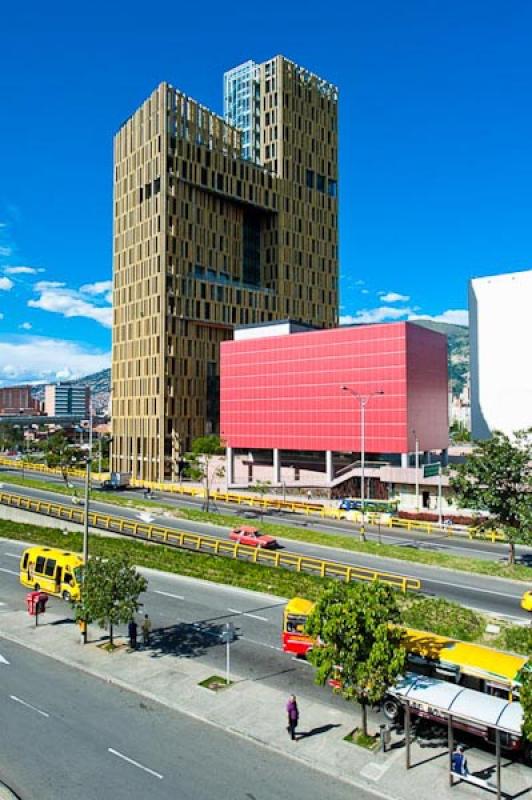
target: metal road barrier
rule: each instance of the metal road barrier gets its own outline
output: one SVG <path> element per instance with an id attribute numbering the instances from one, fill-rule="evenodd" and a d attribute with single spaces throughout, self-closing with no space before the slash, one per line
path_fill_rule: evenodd
<path id="1" fill-rule="evenodd" d="M 210 500 L 246 506 L 259 509 L 284 511 L 333 519 L 346 519 L 361 523 L 362 516 L 359 511 L 345 512 L 337 507 L 300 500 L 284 500 L 276 498 L 261 498 L 235 492 L 225 492 L 213 490 L 210 494 Z M 366 512 L 365 519 L 367 524 L 390 529 L 397 528 L 409 531 L 416 531 L 432 534 L 438 534 L 466 536 L 470 539 L 481 539 L 493 542 L 507 542 L 506 537 L 502 532 L 494 530 L 484 530 L 477 527 L 464 528 L 419 520 L 405 519 L 388 515 L 384 517 L 380 512 Z M 182 485 L 143 481 L 132 478 L 131 486 L 192 497 L 205 498 L 204 488 Z M 14 460 L 0 457 L 0 465 L 15 469 L 33 471 L 51 475 L 62 475 L 61 468 L 51 468 L 41 464 Z M 83 470 L 70 469 L 67 474 L 82 479 L 86 476 Z M 99 475 L 92 472 L 93 480 L 102 480 L 109 477 L 108 473 Z"/>
<path id="2" fill-rule="evenodd" d="M 378 581 L 403 591 L 418 591 L 421 587 L 420 579 L 302 555 L 286 551 L 275 551 L 243 545 L 233 541 L 212 536 L 176 530 L 115 516 L 89 511 L 89 525 L 92 527 L 177 548 L 212 554 L 323 577 L 342 579 L 346 582 L 359 581 Z M 84 509 L 67 507 L 56 502 L 45 501 L 0 491 L 0 500 L 1 504 L 67 521 L 83 524 L 85 515 Z"/>

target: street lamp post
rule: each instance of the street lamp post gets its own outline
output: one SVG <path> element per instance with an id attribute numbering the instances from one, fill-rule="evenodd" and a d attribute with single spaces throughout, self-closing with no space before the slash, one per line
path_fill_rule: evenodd
<path id="1" fill-rule="evenodd" d="M 84 520 L 83 543 L 83 559 L 84 569 L 86 570 L 88 562 L 89 552 L 89 510 L 90 484 L 92 457 L 92 406 L 90 406 L 89 415 L 89 449 L 86 461 L 85 483 L 84 502 L 85 507 Z M 87 643 L 87 624 L 83 625 L 83 642 Z"/>
<path id="2" fill-rule="evenodd" d="M 361 523 L 360 532 L 361 540 L 365 541 L 365 408 L 371 397 L 383 395 L 385 391 L 381 390 L 365 394 L 358 393 L 347 386 L 342 386 L 342 390 L 349 393 L 357 399 L 360 405 L 361 447 Z"/>
<path id="3" fill-rule="evenodd" d="M 416 511 L 419 511 L 419 440 L 415 429 L 411 432 L 413 432 L 415 439 L 415 501 Z"/>

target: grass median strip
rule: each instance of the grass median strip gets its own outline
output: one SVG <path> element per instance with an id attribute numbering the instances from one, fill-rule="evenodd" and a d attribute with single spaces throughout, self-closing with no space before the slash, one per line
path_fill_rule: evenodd
<path id="1" fill-rule="evenodd" d="M 136 565 L 213 582 L 288 598 L 299 595 L 314 601 L 332 580 L 241 561 L 236 561 L 203 553 L 179 550 L 163 545 L 126 539 L 112 538 L 94 534 L 89 541 L 91 554 L 105 557 L 126 553 Z M 523 635 L 508 635 L 513 631 L 519 632 L 515 625 L 502 624 L 500 636 L 486 635 L 486 625 L 489 620 L 486 616 L 441 598 L 428 598 L 397 593 L 404 624 L 443 635 L 470 641 L 484 642 L 498 647 L 513 647 L 521 653 L 532 647 L 529 635 L 524 642 Z M 82 548 L 82 533 L 65 533 L 59 530 L 37 526 L 0 520 L 0 538 L 23 541 L 80 552 Z"/>
<path id="2" fill-rule="evenodd" d="M 377 556 L 391 558 L 405 562 L 424 564 L 428 566 L 443 567 L 458 571 L 505 578 L 529 583 L 532 577 L 532 569 L 524 565 L 510 565 L 505 561 L 492 561 L 477 559 L 466 556 L 419 550 L 391 544 L 380 544 L 374 541 L 361 542 L 353 536 L 340 533 L 325 533 L 307 528 L 294 527 L 270 521 L 267 515 L 253 523 L 248 519 L 230 514 L 206 512 L 188 507 L 177 508 L 175 504 L 145 500 L 140 496 L 134 499 L 120 497 L 118 493 L 97 492 L 92 493 L 93 500 L 124 507 L 169 510 L 178 518 L 228 527 L 234 527 L 241 524 L 254 524 L 267 534 L 280 538 L 314 544 Z M 1 473 L 0 482 L 9 483 L 71 496 L 73 492 L 62 485 L 31 478 L 23 479 L 17 475 L 8 475 Z M 501 558 L 505 556 L 505 551 L 501 549 Z M 432 540 L 427 533 L 427 543 Z M 83 493 L 80 486 L 78 497 Z M 310 517 L 307 521 L 312 524 Z"/>
<path id="3" fill-rule="evenodd" d="M 269 521 L 265 518 L 254 523 L 263 533 L 279 538 L 336 548 L 372 555 L 397 559 L 404 562 L 419 563 L 437 567 L 445 567 L 455 570 L 530 582 L 532 575 L 531 567 L 523 565 L 509 565 L 505 562 L 480 560 L 465 556 L 406 549 L 402 546 L 378 543 L 374 541 L 363 542 L 349 535 L 338 533 L 325 533 L 306 528 L 305 530 Z M 186 508 L 182 508 L 179 513 L 183 518 L 232 527 L 242 524 L 251 524 L 249 519 Z M 429 534 L 426 541 L 430 542 Z"/>

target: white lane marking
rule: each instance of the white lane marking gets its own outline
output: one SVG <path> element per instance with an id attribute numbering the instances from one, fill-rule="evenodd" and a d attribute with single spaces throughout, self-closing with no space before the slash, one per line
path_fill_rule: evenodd
<path id="1" fill-rule="evenodd" d="M 291 660 L 301 664 L 304 665 L 308 665 L 306 666 L 312 667 L 313 665 L 305 659 L 298 658 L 294 656 L 294 657 L 291 658 Z"/>
<path id="2" fill-rule="evenodd" d="M 18 697 L 10 694 L 10 699 L 30 709 L 47 718 L 49 717 L 49 714 L 25 701 Z"/>
<path id="3" fill-rule="evenodd" d="M 20 554 L 6 553 L 8 552 L 4 553 L 5 556 L 17 559 L 20 559 Z"/>
<path id="4" fill-rule="evenodd" d="M 108 752 L 139 768 L 148 773 L 159 779 L 163 780 L 163 775 L 154 771 L 147 767 L 119 752 L 112 748 L 108 748 Z"/>
<path id="5" fill-rule="evenodd" d="M 0 657 L 0 664 L 4 664 L 9 665 L 10 662 L 4 657 L 1 654 Z"/>
<path id="6" fill-rule="evenodd" d="M 164 591 L 158 590 L 152 590 L 153 592 L 164 596 L 171 597 L 175 599 L 184 600 L 184 596 L 179 595 Z"/>
<path id="7" fill-rule="evenodd" d="M 281 647 L 276 646 L 263 642 L 256 641 L 247 637 L 242 636 L 238 634 L 238 641 L 244 641 L 259 646 L 263 647 L 280 652 L 284 652 Z"/>
<path id="8" fill-rule="evenodd" d="M 245 612 L 231 608 L 226 609 L 234 614 L 242 615 L 248 617 L 262 621 L 268 622 L 270 621 L 266 618 L 262 616 L 254 614 L 250 612 Z"/>
<path id="9" fill-rule="evenodd" d="M 0 571 L 6 573 L 17 576 L 18 577 L 19 576 L 19 572 L 5 568 L 0 567 Z"/>
<path id="10" fill-rule="evenodd" d="M 496 597 L 506 597 L 515 600 L 519 600 L 523 594 L 513 595 L 501 592 L 494 589 L 486 589 L 478 587 L 456 584 L 445 581 L 446 582 L 440 581 L 443 585 L 465 590 L 494 595 Z M 420 580 L 429 583 L 441 583 L 433 578 L 425 578 L 421 577 Z M 526 588 L 524 584 L 523 591 L 524 592 Z"/>

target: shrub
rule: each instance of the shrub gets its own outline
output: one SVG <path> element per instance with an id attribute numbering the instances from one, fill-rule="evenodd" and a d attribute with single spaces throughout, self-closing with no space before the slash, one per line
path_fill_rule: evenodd
<path id="1" fill-rule="evenodd" d="M 501 638 L 503 648 L 528 656 L 532 656 L 532 627 L 528 626 L 511 626 L 504 631 Z"/>
<path id="2" fill-rule="evenodd" d="M 483 634 L 484 622 L 481 616 L 473 611 L 441 598 L 421 598 L 415 597 L 405 599 L 401 613 L 401 619 L 406 626 L 422 630 L 430 631 L 436 634 L 466 641 L 475 641 Z"/>

